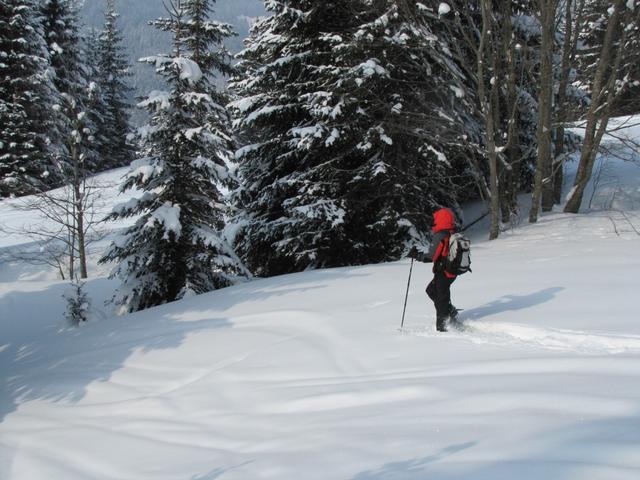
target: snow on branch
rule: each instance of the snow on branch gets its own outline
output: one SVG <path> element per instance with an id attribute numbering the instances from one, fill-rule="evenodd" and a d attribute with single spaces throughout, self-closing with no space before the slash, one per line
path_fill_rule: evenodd
<path id="1" fill-rule="evenodd" d="M 170 100 L 170 93 L 165 91 L 152 90 L 146 99 L 138 103 L 137 106 L 141 108 L 145 108 L 149 106 L 154 106 L 162 110 L 166 110 L 171 107 Z"/>
<path id="2" fill-rule="evenodd" d="M 180 206 L 172 204 L 171 202 L 165 202 L 165 203 L 152 212 L 145 226 L 147 228 L 153 228 L 157 224 L 163 225 L 165 232 L 162 238 L 166 240 L 169 239 L 169 233 L 173 233 L 176 237 L 180 236 L 182 229 L 180 218 Z"/>
<path id="3" fill-rule="evenodd" d="M 144 183 L 150 178 L 159 175 L 164 169 L 163 165 L 154 158 L 145 158 L 136 160 L 131 163 L 131 167 L 127 175 L 128 178 L 136 178 L 140 177 L 139 181 Z"/>
<path id="4" fill-rule="evenodd" d="M 155 64 L 156 68 L 159 69 L 165 68 L 170 64 L 176 67 L 180 73 L 179 74 L 179 78 L 183 80 L 188 80 L 190 84 L 194 84 L 202 80 L 203 74 L 198 64 L 192 60 L 185 57 L 173 57 L 161 55 L 154 56 L 144 57 L 139 59 L 140 62 Z"/>

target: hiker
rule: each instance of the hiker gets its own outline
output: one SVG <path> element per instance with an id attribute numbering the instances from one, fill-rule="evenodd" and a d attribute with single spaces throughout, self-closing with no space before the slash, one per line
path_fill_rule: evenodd
<path id="1" fill-rule="evenodd" d="M 451 320 L 455 321 L 458 312 L 451 302 L 450 286 L 456 280 L 456 275 L 445 270 L 445 261 L 447 257 L 450 237 L 455 231 L 455 217 L 452 211 L 446 208 L 441 208 L 434 213 L 433 217 L 434 223 L 432 228 L 433 238 L 429 251 L 425 254 L 420 254 L 415 247 L 410 251 L 410 256 L 423 263 L 433 263 L 433 279 L 426 288 L 426 292 L 435 305 L 436 313 L 436 329 L 441 332 L 447 332 L 447 323 Z"/>

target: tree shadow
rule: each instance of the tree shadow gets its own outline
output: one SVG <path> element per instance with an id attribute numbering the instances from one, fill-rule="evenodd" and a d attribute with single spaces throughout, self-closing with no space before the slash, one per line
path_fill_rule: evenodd
<path id="1" fill-rule="evenodd" d="M 132 353 L 178 348 L 190 334 L 203 330 L 233 327 L 232 322 L 222 313 L 248 300 L 259 301 L 289 294 L 325 288 L 335 280 L 364 274 L 343 269 L 326 270 L 317 275 L 294 274 L 276 278 L 254 281 L 190 298 L 183 306 L 177 306 L 175 302 L 121 317 L 110 317 L 102 312 L 104 319 L 78 328 L 63 328 L 65 303 L 61 296 L 69 287 L 68 283 L 38 284 L 20 284 L 25 289 L 0 293 L 0 410 L 0 423 L 22 403 L 34 400 L 77 403 L 85 396 L 87 387 L 92 382 L 108 380 L 114 372 L 122 368 Z M 113 281 L 101 278 L 87 281 L 86 288 L 94 305 L 113 289 Z"/>
<path id="2" fill-rule="evenodd" d="M 114 372 L 121 368 L 132 353 L 178 348 L 189 334 L 203 330 L 233 327 L 227 318 L 210 317 L 199 321 L 185 322 L 170 318 L 170 309 L 154 308 L 125 317 L 116 317 L 84 325 L 79 328 L 63 328 L 62 311 L 65 305 L 60 295 L 68 288 L 66 284 L 54 284 L 43 290 L 26 292 L 13 292 L 0 297 L 0 304 L 3 311 L 17 312 L 10 318 L 3 318 L 3 339 L 0 346 L 0 423 L 22 403 L 35 400 L 43 400 L 53 402 L 77 403 L 85 396 L 87 388 L 92 382 L 108 380 Z M 41 320 L 46 317 L 50 322 Z"/>
<path id="3" fill-rule="evenodd" d="M 219 478 L 224 474 L 230 471 L 235 470 L 249 464 L 253 463 L 253 461 L 245 461 L 243 463 L 224 468 L 217 468 L 206 474 L 202 475 L 197 475 L 192 477 L 191 480 L 215 480 Z"/>
<path id="4" fill-rule="evenodd" d="M 502 479 L 537 480 L 543 479 L 568 480 L 579 478 L 637 478 L 637 447 L 640 443 L 640 416 L 631 412 L 622 416 L 615 415 L 588 421 L 580 420 L 573 424 L 561 425 L 544 433 L 545 442 L 532 438 L 531 447 L 524 450 L 520 449 L 500 455 L 493 451 L 474 451 L 473 456 L 459 459 L 451 458 L 454 454 L 475 447 L 476 441 L 448 447 L 435 454 L 422 458 L 388 463 L 377 469 L 359 473 L 350 480 L 422 480 L 427 479 L 450 480 L 489 480 Z"/>
<path id="5" fill-rule="evenodd" d="M 359 473 L 350 480 L 371 480 L 410 479 L 416 479 L 429 478 L 425 476 L 430 465 L 462 451 L 466 450 L 475 446 L 478 442 L 467 442 L 461 444 L 451 445 L 432 455 L 421 458 L 404 461 L 389 463 L 376 470 L 367 471 Z"/>
<path id="6" fill-rule="evenodd" d="M 484 317 L 506 312 L 523 310 L 550 301 L 557 296 L 560 292 L 564 290 L 564 287 L 552 287 L 527 295 L 506 295 L 498 299 L 479 307 L 465 310 L 462 319 L 465 321 L 472 321 L 480 319 Z"/>

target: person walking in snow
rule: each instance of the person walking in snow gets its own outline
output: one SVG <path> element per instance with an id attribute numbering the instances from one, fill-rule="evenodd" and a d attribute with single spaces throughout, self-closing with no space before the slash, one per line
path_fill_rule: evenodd
<path id="1" fill-rule="evenodd" d="M 441 208 L 433 214 L 434 223 L 432 228 L 433 237 L 428 253 L 420 255 L 414 247 L 410 253 L 413 258 L 425 263 L 433 263 L 433 278 L 426 288 L 426 293 L 433 302 L 436 310 L 436 329 L 441 332 L 446 332 L 448 321 L 456 319 L 458 310 L 452 305 L 450 288 L 457 276 L 445 270 L 445 261 L 447 257 L 450 237 L 455 231 L 455 216 L 449 208 Z"/>

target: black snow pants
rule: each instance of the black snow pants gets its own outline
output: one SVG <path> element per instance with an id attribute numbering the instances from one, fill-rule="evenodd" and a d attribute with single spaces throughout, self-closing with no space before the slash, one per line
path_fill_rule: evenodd
<path id="1" fill-rule="evenodd" d="M 427 285 L 426 292 L 435 305 L 437 318 L 445 318 L 449 316 L 450 312 L 451 301 L 450 286 L 455 280 L 455 278 L 448 278 L 443 271 L 438 271 L 434 273 L 434 279 Z"/>

